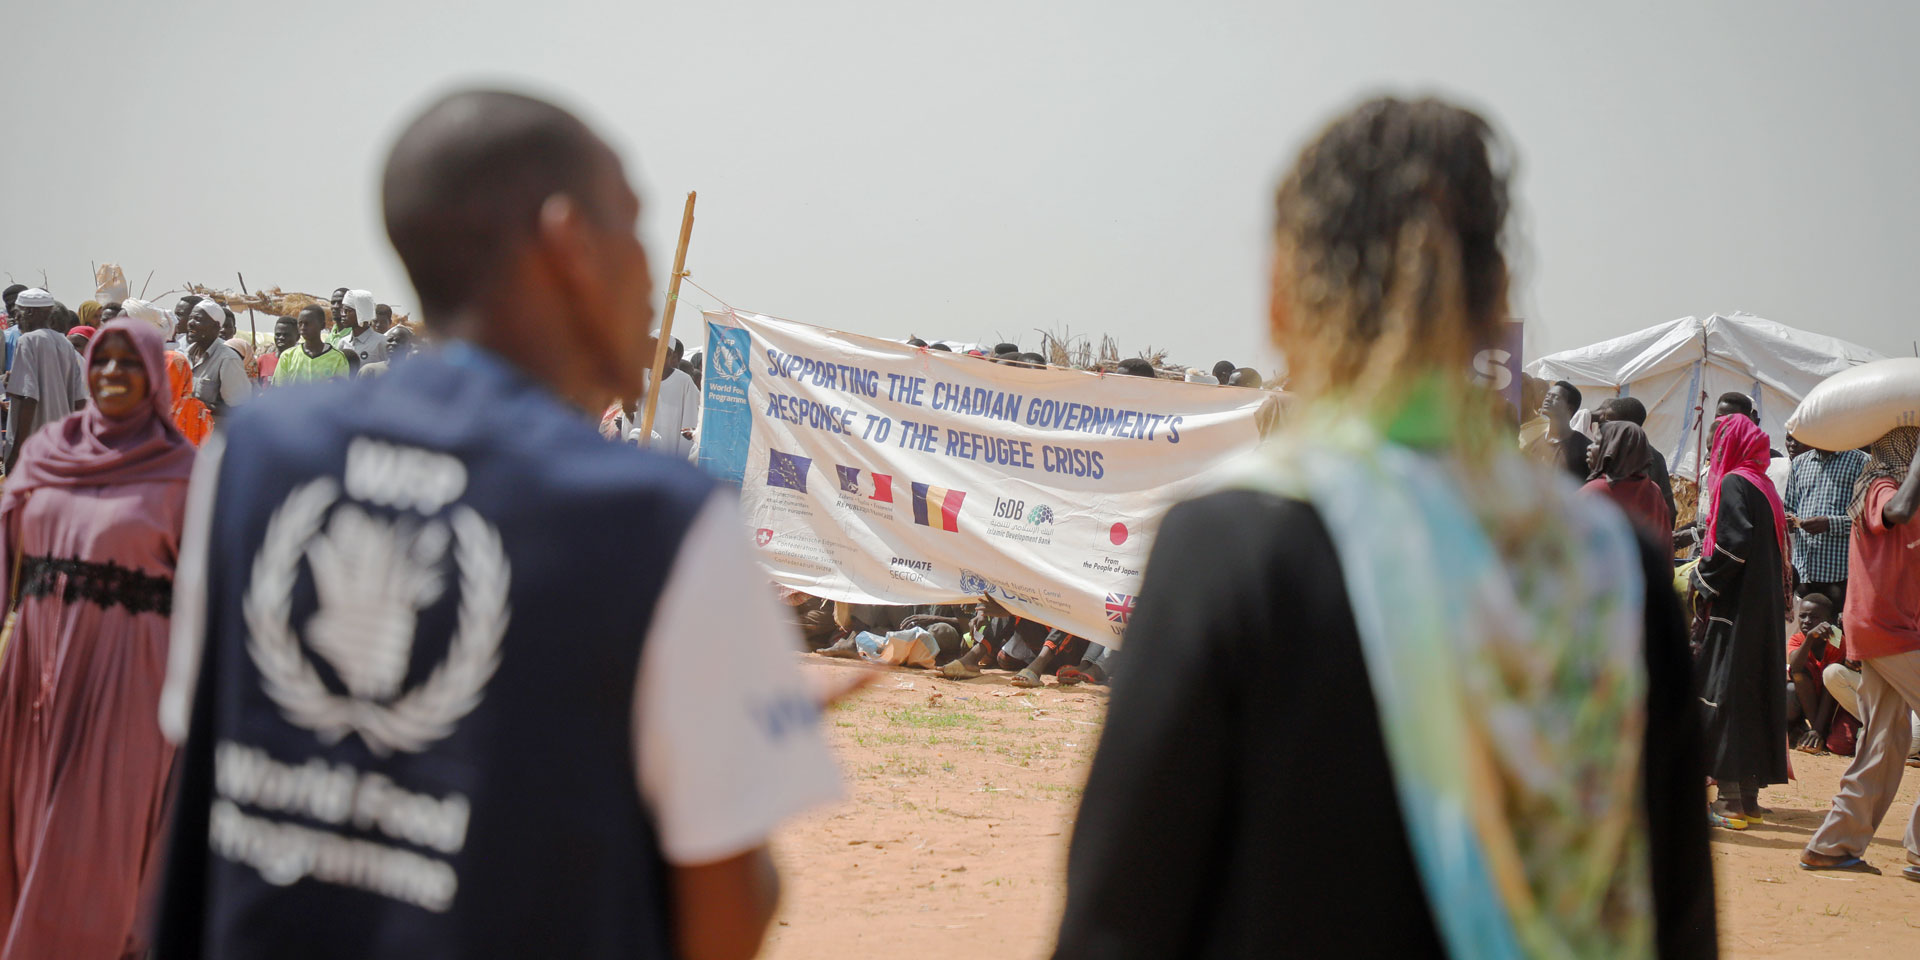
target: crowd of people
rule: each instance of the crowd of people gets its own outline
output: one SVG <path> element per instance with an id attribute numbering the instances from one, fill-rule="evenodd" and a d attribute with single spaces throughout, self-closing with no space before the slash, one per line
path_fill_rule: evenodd
<path id="1" fill-rule="evenodd" d="M 1612 499 L 1653 540 L 1694 556 L 1680 567 L 1679 586 L 1689 602 L 1699 698 L 1705 712 L 1709 773 L 1717 787 L 1708 818 L 1716 827 L 1743 830 L 1769 813 L 1758 792 L 1791 777 L 1788 750 L 1855 757 L 1829 818 L 1801 860 L 1810 869 L 1861 868 L 1864 844 L 1885 813 L 1902 765 L 1920 767 L 1920 703 L 1902 656 L 1920 650 L 1912 621 L 1920 602 L 1920 566 L 1898 545 L 1920 492 L 1913 460 L 1915 428 L 1897 428 L 1867 450 L 1824 450 L 1787 435 L 1783 454 L 1761 428 L 1753 397 L 1733 391 L 1716 400 L 1697 518 L 1676 530 L 1672 485 L 1663 456 L 1646 441 L 1644 405 L 1629 396 L 1604 400 L 1579 424 L 1581 392 L 1569 382 L 1552 383 L 1539 410 L 1548 428 L 1526 448 L 1530 456 L 1586 480 L 1585 489 Z M 1916 812 L 1907 875 L 1920 881 L 1920 816 Z M 1861 696 L 1872 677 L 1873 694 Z"/>
<path id="2" fill-rule="evenodd" d="M 122 316 L 145 324 L 160 332 L 165 350 L 165 376 L 156 382 L 170 399 L 167 415 L 194 445 L 202 443 L 218 422 L 265 390 L 277 386 L 385 373 L 391 362 L 410 356 L 417 346 L 414 328 L 394 322 L 393 310 L 364 290 L 336 289 L 329 308 L 310 303 L 294 316 L 269 317 L 272 341 L 263 349 L 252 336 L 239 335 L 235 313 L 219 301 L 196 294 L 180 295 L 170 312 L 137 297 L 101 302 L 88 299 L 72 310 L 46 289 L 15 283 L 4 290 L 4 367 L 6 411 L 0 430 L 5 439 L 4 465 L 11 471 L 24 441 L 39 429 L 83 407 L 88 401 L 81 365 L 98 330 Z"/>
<path id="3" fill-rule="evenodd" d="M 137 298 L 68 311 L 41 287 L 7 290 L 8 469 L 0 496 L 0 769 L 0 960 L 52 957 L 752 956 L 779 896 L 767 839 L 780 821 L 841 794 L 820 711 L 859 683 L 816 689 L 794 666 L 791 623 L 820 654 L 931 668 L 959 681 L 1004 668 L 1017 684 L 1112 682 L 1110 708 L 1072 836 L 1057 957 L 1352 953 L 1404 956 L 1714 956 L 1718 946 L 1708 824 L 1739 830 L 1766 816 L 1759 792 L 1789 775 L 1788 752 L 1852 742 L 1854 761 L 1801 866 L 1857 871 L 1920 737 L 1920 555 L 1912 547 L 1920 484 L 1912 427 L 1855 451 L 1796 450 L 1783 475 L 1747 396 L 1720 398 L 1696 520 L 1677 529 L 1673 483 L 1631 397 L 1584 408 L 1572 383 L 1547 390 L 1544 435 L 1518 448 L 1493 399 L 1461 373 L 1507 315 L 1508 147 L 1479 115 L 1437 100 L 1370 99 L 1337 118 L 1298 155 L 1273 198 L 1271 337 L 1290 359 L 1290 422 L 1207 494 L 1174 507 L 1158 530 L 1117 676 L 1114 651 L 1018 615 L 993 601 L 894 608 L 759 591 L 733 493 L 690 466 L 702 364 L 652 337 L 652 281 L 634 228 L 641 208 L 613 149 L 570 113 L 519 94 L 466 90 L 439 100 L 399 135 L 382 178 L 385 224 L 440 348 L 412 355 L 413 330 L 360 289 L 273 320 L 273 349 L 259 353 L 218 301 L 183 296 L 170 315 Z M 1260 388 L 1255 371 L 1224 361 L 1187 380 Z M 1302 877 L 1300 819 L 1326 827 L 1311 878 Z M 978 353 L 995 363 L 1048 363 L 1004 343 Z M 1920 881 L 1920 805 L 1904 872 Z M 637 402 L 656 398 L 646 454 Z M 1158 377 L 1148 360 L 1128 359 L 1113 373 Z"/>

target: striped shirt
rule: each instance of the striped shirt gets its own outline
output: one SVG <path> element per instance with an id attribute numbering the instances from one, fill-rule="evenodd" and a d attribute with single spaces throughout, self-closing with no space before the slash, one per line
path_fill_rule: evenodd
<path id="1" fill-rule="evenodd" d="M 1793 563 L 1801 581 L 1808 583 L 1837 583 L 1847 580 L 1850 521 L 1848 511 L 1855 484 L 1866 463 L 1866 455 L 1856 450 L 1829 452 L 1816 450 L 1801 454 L 1793 460 L 1790 477 L 1783 494 L 1784 505 L 1788 514 L 1804 520 L 1820 517 L 1830 518 L 1826 533 L 1808 534 L 1796 528 L 1792 530 Z"/>

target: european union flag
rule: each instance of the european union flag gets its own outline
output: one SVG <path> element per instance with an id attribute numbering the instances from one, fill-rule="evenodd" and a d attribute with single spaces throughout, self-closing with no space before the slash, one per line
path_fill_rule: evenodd
<path id="1" fill-rule="evenodd" d="M 793 455 L 770 449 L 770 455 L 767 478 L 767 485 L 790 489 L 802 493 L 807 492 L 807 475 L 811 462 L 810 458 Z"/>

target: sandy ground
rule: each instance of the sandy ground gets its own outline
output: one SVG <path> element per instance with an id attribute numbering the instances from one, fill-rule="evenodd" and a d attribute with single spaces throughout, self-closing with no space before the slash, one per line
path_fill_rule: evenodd
<path id="1" fill-rule="evenodd" d="M 898 670 L 828 713 L 828 730 L 848 780 L 848 801 L 790 823 L 776 839 L 776 856 L 787 884 L 785 900 L 763 955 L 778 960 L 910 957 L 919 960 L 1044 957 L 1049 951 L 1061 905 L 1066 844 L 1108 699 L 1104 688 L 1074 687 L 1023 691 L 1007 686 L 1008 674 L 991 672 L 981 679 L 957 684 L 923 671 Z M 1723 954 L 1731 958 L 1920 956 L 1920 885 L 1899 877 L 1905 817 L 1920 790 L 1920 771 L 1912 771 L 1867 857 L 1888 875 L 1810 874 L 1794 866 L 1799 851 L 1824 814 L 1847 759 L 1793 754 L 1798 781 L 1762 792 L 1775 815 L 1745 832 L 1715 831 L 1713 853 L 1719 884 Z M 817 657 L 806 657 L 808 671 L 854 670 Z"/>

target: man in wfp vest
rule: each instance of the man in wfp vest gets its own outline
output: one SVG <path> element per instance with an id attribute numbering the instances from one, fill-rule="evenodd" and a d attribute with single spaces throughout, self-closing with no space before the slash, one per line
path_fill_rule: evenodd
<path id="1" fill-rule="evenodd" d="M 389 236 L 411 275 L 427 325 L 445 345 L 371 381 L 290 386 L 236 414 L 198 459 L 183 544 L 162 728 L 183 745 L 155 952 L 165 958 L 749 957 L 758 949 L 778 894 L 766 840 L 779 820 L 840 795 L 839 776 L 818 727 L 820 702 L 791 659 L 798 640 L 749 557 L 733 494 L 679 460 L 603 441 L 590 420 L 614 397 L 638 396 L 652 353 L 649 263 L 635 231 L 640 205 L 611 149 L 575 117 L 550 104 L 509 93 L 471 90 L 441 99 L 401 134 L 384 170 L 383 205 Z"/>

